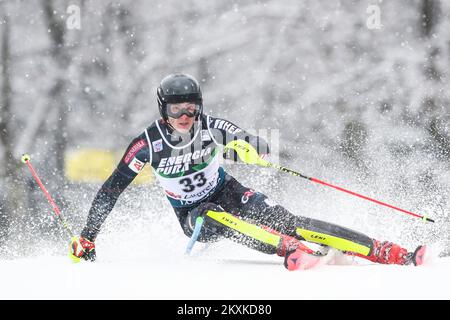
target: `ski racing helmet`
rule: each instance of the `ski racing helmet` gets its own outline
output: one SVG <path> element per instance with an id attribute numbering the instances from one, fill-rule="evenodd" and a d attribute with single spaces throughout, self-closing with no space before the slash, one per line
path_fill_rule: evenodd
<path id="1" fill-rule="evenodd" d="M 167 105 L 171 103 L 176 103 L 191 102 L 196 104 L 197 108 L 193 115 L 196 116 L 196 121 L 203 111 L 203 102 L 201 89 L 199 83 L 192 75 L 177 73 L 175 74 L 170 74 L 163 79 L 157 89 L 157 96 L 159 111 L 162 118 L 167 121 L 169 115 Z"/>

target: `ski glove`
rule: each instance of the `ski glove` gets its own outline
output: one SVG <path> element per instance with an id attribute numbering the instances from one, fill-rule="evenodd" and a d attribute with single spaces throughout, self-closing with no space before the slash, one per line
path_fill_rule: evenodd
<path id="1" fill-rule="evenodd" d="M 96 257 L 95 247 L 95 243 L 85 238 L 80 236 L 81 237 L 73 237 L 70 244 L 69 251 L 69 256 L 74 262 L 78 262 L 82 259 L 89 261 L 95 261 Z"/>
<path id="2" fill-rule="evenodd" d="M 227 158 L 232 159 L 235 161 L 237 160 L 237 156 L 243 162 L 247 164 L 254 164 L 266 167 L 270 166 L 270 163 L 263 158 L 259 155 L 257 150 L 249 143 L 243 140 L 233 140 L 227 144 L 224 148 L 224 157 Z"/>

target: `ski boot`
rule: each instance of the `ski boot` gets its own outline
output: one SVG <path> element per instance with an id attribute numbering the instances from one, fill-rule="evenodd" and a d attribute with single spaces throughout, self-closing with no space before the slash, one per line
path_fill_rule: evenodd
<path id="1" fill-rule="evenodd" d="M 310 247 L 305 245 L 304 243 L 297 239 L 289 236 L 284 235 L 280 235 L 281 239 L 280 243 L 277 249 L 277 255 L 284 257 L 284 266 L 290 271 L 297 270 L 299 269 L 304 270 L 312 268 L 324 263 L 325 261 L 324 257 L 328 254 L 329 247 L 319 246 L 322 248 L 315 250 Z"/>
<path id="2" fill-rule="evenodd" d="M 320 259 L 324 254 L 319 251 L 314 250 L 304 244 L 299 240 L 293 237 L 282 234 L 279 232 L 268 227 L 263 226 L 265 230 L 277 235 L 281 238 L 276 251 L 276 254 L 281 257 L 284 257 L 284 265 L 289 271 L 300 269 L 308 269 L 313 267 L 318 264 Z"/>
<path id="3" fill-rule="evenodd" d="M 376 263 L 385 264 L 410 265 L 412 264 L 416 266 L 423 264 L 424 257 L 426 252 L 426 245 L 421 245 L 416 248 L 414 252 L 408 252 L 407 249 L 403 248 L 398 245 L 387 241 L 381 242 L 373 239 L 374 245 L 369 256 L 367 256 L 360 254 L 347 252 L 346 254 L 360 257 Z"/>

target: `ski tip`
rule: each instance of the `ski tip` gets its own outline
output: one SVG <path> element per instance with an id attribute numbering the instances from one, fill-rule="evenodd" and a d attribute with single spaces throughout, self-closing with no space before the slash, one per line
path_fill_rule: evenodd
<path id="1" fill-rule="evenodd" d="M 299 248 L 287 253 L 284 261 L 284 265 L 289 271 L 300 270 L 304 270 L 312 268 L 318 264 L 320 260 L 320 257 L 308 253 Z"/>
<path id="2" fill-rule="evenodd" d="M 413 264 L 416 266 L 422 265 L 424 262 L 425 257 L 426 253 L 426 249 L 427 249 L 426 245 L 420 245 L 422 246 L 418 246 L 414 252 L 412 262 L 413 260 Z"/>
<path id="3" fill-rule="evenodd" d="M 285 268 L 291 271 L 297 270 L 299 267 L 298 259 L 300 258 L 294 255 L 295 251 L 290 252 L 286 253 L 286 258 L 285 256 L 284 264 Z"/>

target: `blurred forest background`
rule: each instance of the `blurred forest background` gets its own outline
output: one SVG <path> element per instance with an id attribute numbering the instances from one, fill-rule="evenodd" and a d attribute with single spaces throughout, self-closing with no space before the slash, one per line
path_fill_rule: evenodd
<path id="1" fill-rule="evenodd" d="M 319 178 L 436 219 L 436 224 L 428 224 L 402 214 L 281 174 L 256 168 L 242 178 L 243 182 L 260 188 L 294 212 L 342 224 L 371 234 L 408 244 L 417 241 L 440 243 L 444 251 L 450 240 L 447 215 L 450 189 L 450 95 L 449 78 L 450 56 L 450 1 L 429 0 L 367 1 L 340 0 L 176 1 L 37 0 L 0 0 L 0 182 L 0 256 L 6 259 L 55 250 L 60 253 L 67 244 L 67 237 L 20 157 L 25 152 L 31 154 L 31 162 L 76 232 L 81 231 L 91 202 L 102 181 L 86 183 L 67 178 L 67 155 L 88 149 L 122 153 L 131 139 L 157 118 L 156 88 L 163 77 L 175 71 L 189 73 L 201 81 L 206 113 L 226 118 L 245 128 L 274 131 L 279 162 L 305 174 Z M 114 232 L 117 223 L 140 218 L 155 222 L 172 213 L 156 185 L 132 186 L 115 207 L 121 214 L 109 219 L 104 232 Z M 239 176 L 239 165 L 229 170 Z"/>

